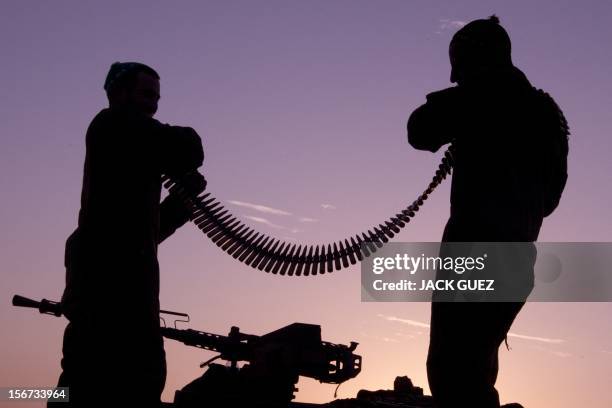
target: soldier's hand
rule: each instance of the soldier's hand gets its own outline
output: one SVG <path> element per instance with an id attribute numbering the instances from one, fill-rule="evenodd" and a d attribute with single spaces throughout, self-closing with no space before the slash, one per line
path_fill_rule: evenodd
<path id="1" fill-rule="evenodd" d="M 181 127 L 181 132 L 185 146 L 186 154 L 185 160 L 186 164 L 195 170 L 202 165 L 204 158 L 204 153 L 201 138 L 197 132 L 193 128 L 189 127 Z"/>
<path id="2" fill-rule="evenodd" d="M 194 129 L 188 127 L 172 126 L 173 133 L 165 150 L 160 153 L 168 156 L 168 164 L 165 170 L 165 173 L 176 179 L 181 177 L 189 172 L 193 172 L 203 164 L 204 155 L 201 138 Z"/>
<path id="3" fill-rule="evenodd" d="M 182 176 L 177 180 L 180 186 L 185 189 L 188 194 L 193 195 L 197 195 L 204 191 L 207 185 L 207 183 L 203 175 L 196 171 L 192 171 Z"/>

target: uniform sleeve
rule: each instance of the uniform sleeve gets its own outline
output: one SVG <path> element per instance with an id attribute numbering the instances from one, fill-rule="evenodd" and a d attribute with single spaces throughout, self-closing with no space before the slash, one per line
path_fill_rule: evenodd
<path id="1" fill-rule="evenodd" d="M 544 209 L 544 217 L 550 216 L 558 206 L 566 184 L 568 176 L 568 166 L 567 161 L 569 149 L 568 142 L 569 130 L 565 116 L 551 96 L 546 101 L 546 106 L 542 109 L 545 125 L 542 126 L 540 137 L 541 143 L 539 160 L 544 180 L 541 190 L 543 197 Z"/>
<path id="2" fill-rule="evenodd" d="M 161 173 L 177 177 L 194 170 L 202 165 L 204 158 L 204 154 L 201 139 L 195 130 L 189 127 L 173 126 L 161 123 L 154 119 L 139 115 L 129 115 L 126 121 L 129 129 L 128 134 L 136 136 L 131 140 L 138 144 L 137 148 L 147 152 L 154 161 Z"/>
<path id="3" fill-rule="evenodd" d="M 458 131 L 458 127 L 462 121 L 462 92 L 456 87 L 446 89 L 428 94 L 426 103 L 422 105 L 411 114 L 407 124 L 408 140 L 410 145 L 419 150 L 427 150 L 435 153 L 440 147 L 450 142 Z"/>
<path id="4" fill-rule="evenodd" d="M 133 238 L 117 232 L 127 226 L 135 231 L 144 227 L 137 225 L 148 217 L 143 211 L 148 211 L 149 206 L 159 206 L 159 201 L 152 205 L 151 200 L 159 200 L 159 193 L 154 190 L 162 173 L 177 178 L 196 169 L 202 164 L 204 156 L 200 138 L 194 129 L 167 125 L 148 117 L 131 113 L 104 110 L 94 120 L 90 126 L 87 136 L 87 147 L 81 207 L 82 221 L 98 231 L 102 231 L 117 241 L 122 240 L 128 242 Z M 160 211 L 160 228 L 164 229 L 164 236 L 169 235 L 184 222 L 185 214 L 173 203 L 162 204 Z"/>
<path id="5" fill-rule="evenodd" d="M 145 128 L 143 132 L 150 135 L 153 150 L 152 154 L 161 173 L 174 178 L 179 178 L 183 175 L 196 169 L 202 165 L 204 157 L 200 136 L 191 127 L 182 127 L 163 124 L 153 119 L 146 118 L 141 125 Z M 160 218 L 158 243 L 162 242 L 188 221 L 190 214 L 186 207 L 178 197 L 171 194 L 160 203 Z"/>

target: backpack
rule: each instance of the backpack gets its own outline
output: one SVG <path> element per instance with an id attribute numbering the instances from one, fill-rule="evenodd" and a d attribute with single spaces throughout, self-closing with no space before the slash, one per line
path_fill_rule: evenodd
<path id="1" fill-rule="evenodd" d="M 543 90 L 534 88 L 539 107 L 544 119 L 541 124 L 540 135 L 541 139 L 540 160 L 541 165 L 540 170 L 542 191 L 541 192 L 543 216 L 547 217 L 555 210 L 558 205 L 567 180 L 567 163 L 569 134 L 570 133 L 567 121 L 563 113 L 557 104 L 551 96 Z"/>

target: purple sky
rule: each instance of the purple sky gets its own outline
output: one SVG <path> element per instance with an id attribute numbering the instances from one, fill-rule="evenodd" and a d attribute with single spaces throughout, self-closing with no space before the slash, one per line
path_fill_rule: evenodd
<path id="1" fill-rule="evenodd" d="M 63 321 L 8 307 L 13 293 L 57 299 L 63 288 L 63 244 L 76 223 L 84 154 L 84 132 L 90 120 L 107 103 L 101 85 L 108 68 L 113 61 L 137 60 L 150 64 L 162 75 L 162 92 L 158 120 L 194 127 L 203 137 L 206 154 L 203 170 L 211 191 L 247 222 L 268 234 L 305 243 L 318 243 L 340 239 L 378 223 L 408 204 L 427 185 L 440 156 L 411 150 L 406 141 L 405 124 L 410 112 L 424 101 L 425 93 L 449 86 L 448 43 L 454 31 L 464 22 L 496 13 L 512 37 L 514 63 L 526 72 L 534 85 L 550 92 L 564 110 L 572 128 L 569 183 L 559 209 L 545 222 L 539 241 L 610 241 L 612 223 L 608 211 L 612 191 L 610 173 L 612 82 L 609 77 L 612 4 L 606 1 L 306 1 L 128 2 L 100 2 L 95 6 L 77 1 L 3 1 L 0 16 L 0 86 L 2 90 L 0 172 L 2 199 L 0 242 L 3 276 L 0 316 L 2 335 L 0 385 L 54 385 L 58 376 Z M 426 363 L 428 304 L 361 304 L 358 267 L 314 279 L 288 279 L 264 275 L 227 257 L 190 225 L 183 228 L 159 251 L 162 270 L 161 304 L 163 308 L 191 313 L 194 328 L 224 335 L 233 324 L 252 334 L 262 334 L 295 321 L 322 324 L 324 340 L 342 343 L 357 340 L 365 362 L 362 374 L 340 388 L 340 397 L 354 396 L 359 388 L 389 388 L 396 375 L 409 375 L 417 385 L 426 387 Z M 612 406 L 612 329 L 610 304 L 528 304 L 512 328 L 511 353 L 502 349 L 499 385 L 503 401 L 517 400 L 530 407 Z M 449 183 L 444 183 L 398 240 L 408 241 L 438 241 L 448 214 Z M 164 398 L 172 399 L 173 391 L 197 376 L 199 363 L 210 354 L 167 341 L 169 374 Z M 333 387 L 302 380 L 298 400 L 322 402 L 332 399 Z M 279 212 L 247 205 L 263 205 Z"/>

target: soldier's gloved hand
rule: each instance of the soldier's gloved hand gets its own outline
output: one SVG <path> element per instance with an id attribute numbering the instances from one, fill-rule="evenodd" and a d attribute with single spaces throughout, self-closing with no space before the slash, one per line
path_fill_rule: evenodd
<path id="1" fill-rule="evenodd" d="M 198 172 L 194 170 L 185 174 L 177 179 L 179 184 L 189 195 L 194 196 L 199 194 L 205 190 L 207 183 L 203 175 Z"/>
<path id="2" fill-rule="evenodd" d="M 189 127 L 183 127 L 182 132 L 184 136 L 187 149 L 187 155 L 185 158 L 186 165 L 191 166 L 192 169 L 196 169 L 202 165 L 204 158 L 204 153 L 201 138 L 197 132 L 193 128 Z"/>
<path id="3" fill-rule="evenodd" d="M 175 126 L 173 129 L 172 142 L 166 153 L 172 158 L 167 173 L 175 178 L 181 177 L 189 172 L 193 172 L 202 165 L 204 158 L 204 153 L 201 139 L 197 132 L 192 127 L 183 127 Z"/>

